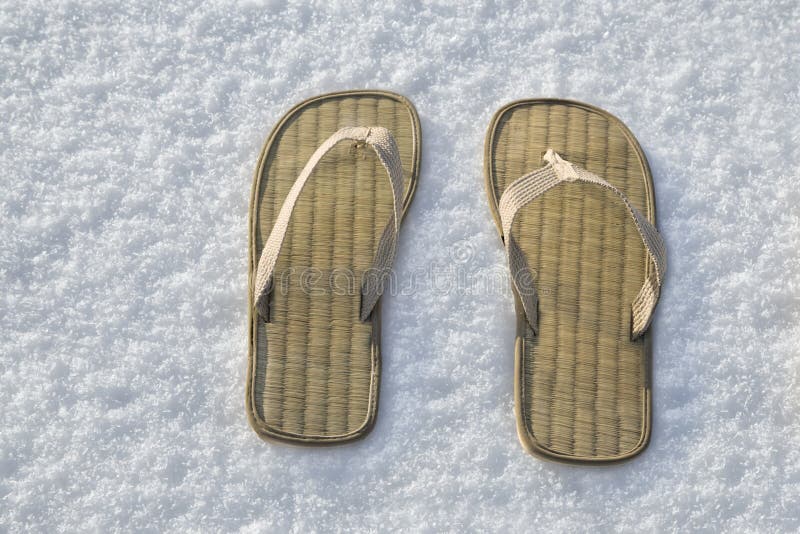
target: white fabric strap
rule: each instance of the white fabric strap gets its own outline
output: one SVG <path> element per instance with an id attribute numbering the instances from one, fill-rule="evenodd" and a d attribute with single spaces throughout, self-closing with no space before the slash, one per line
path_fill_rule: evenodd
<path id="1" fill-rule="evenodd" d="M 287 195 L 260 256 L 256 277 L 254 292 L 254 307 L 265 321 L 269 321 L 269 298 L 274 270 L 296 202 L 308 179 L 319 162 L 335 145 L 344 140 L 348 140 L 366 144 L 374 150 L 388 174 L 393 196 L 393 211 L 379 241 L 372 265 L 362 279 L 360 321 L 367 321 L 382 292 L 395 257 L 404 188 L 403 170 L 397 144 L 390 131 L 382 127 L 345 127 L 335 133 L 320 145 L 308 161 Z"/>
<path id="2" fill-rule="evenodd" d="M 544 157 L 547 165 L 516 180 L 504 191 L 499 203 L 499 211 L 512 280 L 522 303 L 527 320 L 534 332 L 538 335 L 538 296 L 533 282 L 533 278 L 523 252 L 511 234 L 512 227 L 517 211 L 553 187 L 562 183 L 579 181 L 597 184 L 614 192 L 623 202 L 631 215 L 643 242 L 649 258 L 654 267 L 653 271 L 646 279 L 632 305 L 631 339 L 636 339 L 646 331 L 650 324 L 666 271 L 666 250 L 664 242 L 654 225 L 630 203 L 624 193 L 600 177 L 563 159 L 549 148 Z"/>

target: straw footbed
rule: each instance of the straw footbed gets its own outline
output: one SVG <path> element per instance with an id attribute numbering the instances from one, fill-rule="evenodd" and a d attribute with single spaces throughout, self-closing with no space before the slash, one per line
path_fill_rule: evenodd
<path id="1" fill-rule="evenodd" d="M 250 355 L 247 386 L 247 409 L 252 427 L 263 437 L 304 444 L 341 442 L 362 437 L 372 428 L 377 408 L 380 367 L 380 335 L 379 304 L 368 322 L 359 321 L 361 275 L 371 265 L 379 238 L 392 211 L 392 194 L 386 172 L 371 148 L 342 141 L 321 160 L 298 199 L 275 270 L 269 324 L 250 311 Z M 405 181 L 404 212 L 409 204 L 416 184 L 419 157 L 419 121 L 412 105 L 401 96 L 377 91 L 357 91 L 325 95 L 304 102 L 288 113 L 274 129 L 263 150 L 255 179 L 251 209 L 250 246 L 250 307 L 253 301 L 253 280 L 261 250 L 284 199 L 310 156 L 327 138 L 344 126 L 384 126 L 392 132 L 400 149 Z"/>
<path id="2" fill-rule="evenodd" d="M 649 363 L 650 355 L 650 334 L 631 342 L 631 305 L 649 269 L 645 249 L 627 210 L 613 193 L 595 185 L 576 182 L 559 185 L 521 209 L 511 230 L 527 257 L 539 294 L 539 335 L 535 337 L 525 321 L 518 300 L 515 387 L 518 434 L 524 446 L 533 453 L 560 461 L 597 462 L 617 461 L 635 455 L 646 447 L 651 427 Z M 497 202 L 508 184 L 527 173 L 544 165 L 542 158 L 548 147 L 620 188 L 653 223 L 655 216 L 652 181 L 646 159 L 632 134 L 619 120 L 598 108 L 574 102 L 542 99 L 514 103 L 498 111 L 491 125 L 486 145 L 487 190 L 498 227 Z"/>

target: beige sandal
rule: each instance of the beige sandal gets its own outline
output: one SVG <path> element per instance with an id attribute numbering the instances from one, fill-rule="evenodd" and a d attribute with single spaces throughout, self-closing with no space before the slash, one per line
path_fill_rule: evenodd
<path id="1" fill-rule="evenodd" d="M 250 273 L 249 358 L 245 405 L 251 425 L 260 437 L 300 444 L 333 444 L 361 438 L 373 427 L 377 410 L 380 373 L 380 298 L 395 255 L 398 229 L 416 188 L 420 157 L 420 124 L 415 108 L 402 96 L 382 91 L 351 91 L 314 97 L 293 108 L 275 127 L 262 151 L 253 185 L 250 216 Z"/>
<path id="2" fill-rule="evenodd" d="M 538 99 L 515 102 L 499 110 L 491 122 L 485 145 L 485 178 L 490 207 L 505 244 L 511 272 L 517 312 L 515 396 L 518 436 L 528 452 L 562 462 L 597 463 L 620 461 L 636 455 L 646 448 L 651 433 L 650 338 L 648 330 L 666 271 L 665 246 L 655 227 L 655 201 L 651 174 L 645 156 L 634 136 L 617 118 L 593 106 L 565 100 Z"/>

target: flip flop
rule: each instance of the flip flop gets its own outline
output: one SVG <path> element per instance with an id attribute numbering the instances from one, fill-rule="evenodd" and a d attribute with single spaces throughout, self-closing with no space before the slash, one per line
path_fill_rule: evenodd
<path id="1" fill-rule="evenodd" d="M 252 189 L 249 238 L 249 353 L 245 404 L 250 424 L 260 437 L 298 444 L 334 444 L 361 438 L 373 428 L 377 412 L 380 374 L 380 299 L 394 259 L 399 226 L 416 189 L 420 158 L 420 123 L 414 106 L 401 95 L 380 91 L 347 91 L 307 99 L 288 112 L 272 131 L 261 153 Z"/>
<path id="2" fill-rule="evenodd" d="M 527 451 L 540 457 L 570 463 L 608 463 L 630 458 L 647 448 L 651 432 L 651 339 L 648 330 L 666 270 L 665 246 L 655 227 L 655 202 L 652 178 L 646 158 L 634 136 L 622 122 L 605 111 L 586 104 L 566 100 L 536 99 L 514 102 L 497 111 L 490 125 L 485 144 L 485 178 L 490 207 L 506 248 L 516 305 L 517 325 L 515 352 L 515 409 L 519 439 Z"/>

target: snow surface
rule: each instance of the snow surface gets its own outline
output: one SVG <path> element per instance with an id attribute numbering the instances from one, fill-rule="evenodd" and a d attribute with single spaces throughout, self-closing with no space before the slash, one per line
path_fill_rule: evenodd
<path id="1" fill-rule="evenodd" d="M 636 0 L 541 6 L 487 0 L 468 7 L 445 2 L 242 2 L 164 3 L 5 2 L 0 14 L 0 531 L 198 530 L 251 532 L 405 528 L 426 531 L 460 529 L 790 531 L 800 529 L 800 219 L 800 91 L 800 3 L 792 2 L 645 4 Z M 470 281 L 505 265 L 482 185 L 482 143 L 490 115 L 505 102 L 531 96 L 571 97 L 597 104 L 622 118 L 640 139 L 655 173 L 660 227 L 669 245 L 670 271 L 655 323 L 654 432 L 649 450 L 632 462 L 608 468 L 579 468 L 542 462 L 527 455 L 517 441 L 512 410 L 514 315 L 507 291 L 467 290 L 426 282 L 384 301 L 384 375 L 377 428 L 364 442 L 319 450 L 264 444 L 248 426 L 244 410 L 247 213 L 252 172 L 264 138 L 281 115 L 304 97 L 347 88 L 384 88 L 404 93 L 419 107 L 424 135 L 423 174 L 402 234 L 397 276 L 456 262 Z"/>

